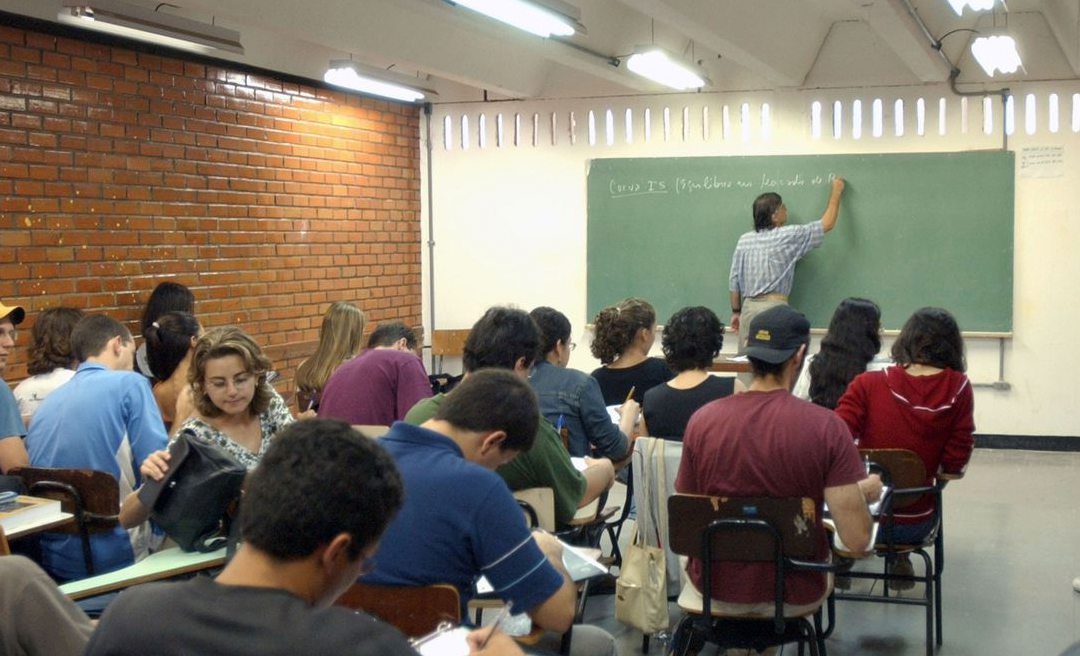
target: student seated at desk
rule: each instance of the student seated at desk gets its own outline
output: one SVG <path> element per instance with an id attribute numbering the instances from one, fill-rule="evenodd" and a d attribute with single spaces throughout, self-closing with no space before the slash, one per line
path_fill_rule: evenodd
<path id="1" fill-rule="evenodd" d="M 146 332 L 158 318 L 169 312 L 184 312 L 194 315 L 194 295 L 185 285 L 170 281 L 166 281 L 158 284 L 152 292 L 148 299 L 141 318 L 140 327 L 140 334 L 145 338 Z M 134 367 L 135 371 L 153 380 L 146 354 L 146 345 L 145 340 L 136 351 Z"/>
<path id="2" fill-rule="evenodd" d="M 319 342 L 315 352 L 296 368 L 296 402 L 298 412 L 317 411 L 324 386 L 334 371 L 345 362 L 357 355 L 360 350 L 365 323 L 365 314 L 351 302 L 337 301 L 330 305 L 323 318 L 319 331 Z"/>
<path id="3" fill-rule="evenodd" d="M 341 365 L 331 374 L 322 391 L 318 413 L 319 417 L 340 419 L 354 425 L 389 425 L 404 418 L 405 414 L 418 402 L 432 395 L 431 384 L 423 365 L 416 352 L 418 341 L 413 331 L 400 322 L 390 322 L 378 326 L 368 339 L 368 349 Z"/>
<path id="4" fill-rule="evenodd" d="M 898 448 L 911 450 L 920 456 L 926 468 L 926 485 L 933 485 L 937 472 L 962 473 L 966 467 L 974 446 L 973 393 L 965 371 L 964 343 L 955 319 L 945 309 L 928 307 L 916 311 L 906 322 L 892 348 L 892 356 L 897 364 L 880 371 L 866 372 L 855 378 L 837 404 L 836 414 L 844 420 L 861 448 Z M 915 503 L 895 513 L 894 539 L 899 543 L 920 543 L 934 528 L 934 498 L 928 495 Z M 907 555 L 901 555 L 893 573 L 912 575 L 912 565 Z M 892 581 L 894 590 L 913 587 L 912 581 Z"/>
<path id="5" fill-rule="evenodd" d="M 574 466 L 553 424 L 540 416 L 537 434 L 531 446 L 511 461 L 499 466 L 496 470 L 512 491 L 538 487 L 551 488 L 553 492 L 555 521 L 558 527 L 564 527 L 572 520 L 578 509 L 592 502 L 614 482 L 614 468 L 612 462 L 605 458 L 587 460 L 587 468 L 580 473 Z M 526 379 L 539 345 L 539 330 L 529 315 L 519 309 L 492 307 L 473 326 L 465 343 L 463 360 L 466 378 L 474 372 L 487 368 L 511 370 L 522 380 Z M 433 417 L 447 395 L 440 393 L 419 403 L 410 410 L 405 419 L 409 424 L 420 425 Z"/>
<path id="6" fill-rule="evenodd" d="M 475 370 L 448 394 L 431 419 L 418 426 L 398 422 L 380 440 L 396 461 L 406 493 L 401 511 L 390 525 L 374 558 L 375 568 L 364 580 L 375 584 L 420 586 L 445 582 L 457 588 L 463 607 L 475 595 L 474 583 L 481 574 L 491 582 L 497 596 L 512 604 L 513 612 L 526 612 L 537 626 L 559 632 L 570 629 L 576 610 L 576 589 L 561 561 L 561 544 L 551 535 L 538 532 L 530 535 L 521 510 L 503 481 L 493 470 L 528 451 L 537 435 L 539 412 L 534 392 L 520 376 L 505 370 Z M 573 654 L 614 654 L 614 642 L 610 635 L 596 627 L 574 626 L 572 641 Z"/>
<path id="7" fill-rule="evenodd" d="M 181 435 L 218 447 L 250 470 L 255 467 L 268 450 L 277 433 L 294 421 L 282 398 L 265 379 L 272 364 L 254 340 L 237 327 L 220 327 L 210 331 L 197 341 L 192 352 L 188 377 L 195 403 L 195 413 L 178 427 L 174 440 Z M 120 521 L 123 526 L 137 525 L 147 519 L 148 512 L 135 492 L 131 492 L 121 506 Z M 142 464 L 141 474 L 159 481 L 168 470 L 170 454 L 164 449 L 151 454 Z"/>
<path id="8" fill-rule="evenodd" d="M 594 452 L 613 461 L 622 461 L 629 457 L 632 447 L 631 438 L 639 415 L 637 402 L 629 398 L 619 408 L 620 420 L 618 426 L 612 422 L 596 379 L 580 371 L 567 367 L 573 345 L 570 340 L 571 324 L 564 314 L 550 307 L 537 307 L 529 314 L 540 329 L 541 345 L 538 358 L 529 375 L 529 382 L 537 393 L 541 412 L 548 421 L 567 429 L 569 441 L 568 451 L 574 456 L 589 456 Z"/>
<path id="9" fill-rule="evenodd" d="M 116 320 L 102 315 L 88 315 L 77 324 L 71 335 L 71 344 L 81 363 L 72 379 L 49 394 L 39 406 L 26 438 L 26 446 L 32 466 L 92 469 L 107 472 L 117 479 L 121 499 L 141 484 L 139 467 L 151 453 L 165 448 L 167 438 L 158 408 L 145 379 L 131 371 L 135 348 L 130 332 Z M 149 533 L 146 526 L 129 533 L 118 525 L 110 532 L 90 535 L 95 573 L 102 574 L 134 563 L 148 552 Z M 43 568 L 60 582 L 87 577 L 81 541 L 78 535 L 46 533 L 40 539 Z"/>
<path id="10" fill-rule="evenodd" d="M 241 544 L 235 556 L 216 579 L 201 577 L 178 583 L 152 583 L 130 588 L 110 605 L 85 652 L 88 656 L 205 656 L 228 654 L 235 656 L 264 656 L 305 654 L 416 655 L 399 631 L 363 613 L 330 605 L 369 565 L 383 531 L 402 504 L 402 485 L 396 466 L 383 448 L 339 421 L 311 419 L 294 424 L 281 433 L 248 480 L 241 508 Z M 482 654 L 521 654 L 510 638 L 496 633 Z M 474 649 L 487 632 L 482 630 L 469 637 Z"/>
<path id="11" fill-rule="evenodd" d="M 187 312 L 170 312 L 162 315 L 145 332 L 146 357 L 154 380 L 152 391 L 167 431 L 185 422 L 194 412 L 194 396 L 188 377 L 194 346 L 204 332 L 195 317 Z"/>
<path id="12" fill-rule="evenodd" d="M 792 393 L 796 396 L 832 410 L 853 379 L 863 372 L 880 370 L 893 363 L 888 357 L 877 357 L 881 347 L 881 311 L 875 302 L 865 299 L 850 297 L 841 301 L 831 318 L 827 332 L 822 339 L 819 353 L 808 357 Z"/>
<path id="13" fill-rule="evenodd" d="M 594 317 L 594 336 L 590 348 L 592 353 L 604 365 L 590 373 L 599 382 L 605 404 L 609 406 L 622 404 L 633 391 L 632 398 L 640 405 L 643 401 L 645 393 L 654 386 L 668 381 L 675 375 L 662 359 L 647 357 L 655 338 L 656 314 L 652 305 L 642 299 L 628 298 L 617 304 L 604 308 Z"/>
<path id="14" fill-rule="evenodd" d="M 746 391 L 746 387 L 735 378 L 711 376 L 709 368 L 722 348 L 724 327 L 715 313 L 703 306 L 682 308 L 672 315 L 665 327 L 662 337 L 662 347 L 667 362 L 676 373 L 676 377 L 645 392 L 643 408 L 644 424 L 649 435 L 675 441 L 681 441 L 690 417 L 701 407 L 714 400 Z"/>
<path id="15" fill-rule="evenodd" d="M 36 318 L 31 331 L 31 345 L 28 352 L 27 367 L 28 377 L 18 384 L 13 391 L 24 421 L 28 423 L 43 399 L 51 392 L 74 376 L 78 361 L 71 348 L 70 337 L 75 325 L 85 316 L 81 309 L 66 307 L 52 307 L 41 312 Z"/>
<path id="16" fill-rule="evenodd" d="M 870 545 L 872 522 L 865 501 L 879 498 L 882 484 L 876 474 L 868 476 L 844 423 L 828 411 L 790 395 L 809 342 L 809 321 L 788 305 L 778 305 L 756 315 L 751 322 L 746 352 L 753 368 L 753 381 L 747 392 L 711 402 L 692 416 L 683 439 L 683 454 L 675 484 L 677 493 L 722 496 L 809 497 L 815 501 L 815 521 L 822 536 L 814 560 L 828 561 L 829 549 L 821 523 L 823 502 L 827 502 L 842 541 L 854 551 L 865 551 Z M 715 562 L 712 567 L 712 591 L 702 591 L 702 560 L 691 558 L 687 570 L 692 588 L 684 588 L 684 594 L 712 594 L 714 610 L 725 614 L 771 616 L 774 611 L 773 563 Z M 824 572 L 797 572 L 785 577 L 784 600 L 786 617 L 810 613 L 821 605 L 830 592 Z"/>

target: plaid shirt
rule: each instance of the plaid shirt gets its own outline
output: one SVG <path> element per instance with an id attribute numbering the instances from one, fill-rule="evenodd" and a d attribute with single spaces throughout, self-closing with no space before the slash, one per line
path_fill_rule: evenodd
<path id="1" fill-rule="evenodd" d="M 822 242 L 824 233 L 821 220 L 807 224 L 782 226 L 759 232 L 755 231 L 743 234 L 739 240 L 733 256 L 729 285 L 729 290 L 738 292 L 742 298 L 753 297 L 768 293 L 789 294 L 793 283 L 794 268 L 797 261 Z"/>

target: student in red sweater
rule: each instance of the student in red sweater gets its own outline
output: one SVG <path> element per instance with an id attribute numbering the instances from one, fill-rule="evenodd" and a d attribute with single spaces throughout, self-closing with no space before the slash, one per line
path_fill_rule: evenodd
<path id="1" fill-rule="evenodd" d="M 965 469 L 973 449 L 973 395 L 970 383 L 964 372 L 966 368 L 963 342 L 956 320 L 945 309 L 928 307 L 917 311 L 908 319 L 892 348 L 892 356 L 896 364 L 881 371 L 866 372 L 855 378 L 837 404 L 835 412 L 846 422 L 860 448 L 904 448 L 919 454 L 926 466 L 927 484 L 932 485 L 937 472 L 961 473 Z M 895 540 L 899 543 L 919 543 L 933 530 L 934 498 L 927 496 L 896 514 Z M 911 573 L 911 565 L 905 556 L 897 564 L 895 573 Z"/>

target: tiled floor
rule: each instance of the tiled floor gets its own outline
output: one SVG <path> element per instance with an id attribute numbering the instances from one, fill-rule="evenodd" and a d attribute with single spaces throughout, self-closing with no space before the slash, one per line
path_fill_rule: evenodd
<path id="1" fill-rule="evenodd" d="M 945 492 L 947 555 L 943 589 L 944 643 L 937 653 L 943 656 L 990 656 L 1018 654 L 1040 656 L 1055 656 L 1080 638 L 1080 595 L 1072 590 L 1071 580 L 1080 573 L 1080 453 L 1059 453 L 1006 450 L 976 450 L 965 478 L 949 486 Z M 838 627 L 827 644 L 830 656 L 919 656 L 925 654 L 923 608 L 838 601 Z M 622 655 L 641 654 L 641 634 L 614 619 L 612 596 L 590 598 L 585 620 L 603 627 L 617 637 Z M 663 654 L 663 645 L 654 641 L 649 654 Z M 678 609 L 672 605 L 672 621 L 678 621 Z M 790 645 L 784 651 L 793 656 L 797 649 Z"/>

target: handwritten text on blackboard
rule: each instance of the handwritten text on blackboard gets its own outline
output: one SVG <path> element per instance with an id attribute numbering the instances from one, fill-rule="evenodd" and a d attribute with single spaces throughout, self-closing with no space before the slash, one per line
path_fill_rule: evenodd
<path id="1" fill-rule="evenodd" d="M 676 176 L 672 179 L 613 180 L 609 181 L 609 193 L 611 198 L 618 198 L 649 195 L 663 195 L 671 193 L 678 195 L 711 192 L 721 192 L 727 190 L 745 190 L 749 189 L 768 190 L 796 187 L 815 186 L 829 184 L 836 174 L 828 173 L 782 175 L 778 174 L 762 174 L 760 179 L 754 180 L 741 179 L 735 180 L 723 178 L 717 175 L 710 175 L 690 177 Z"/>

